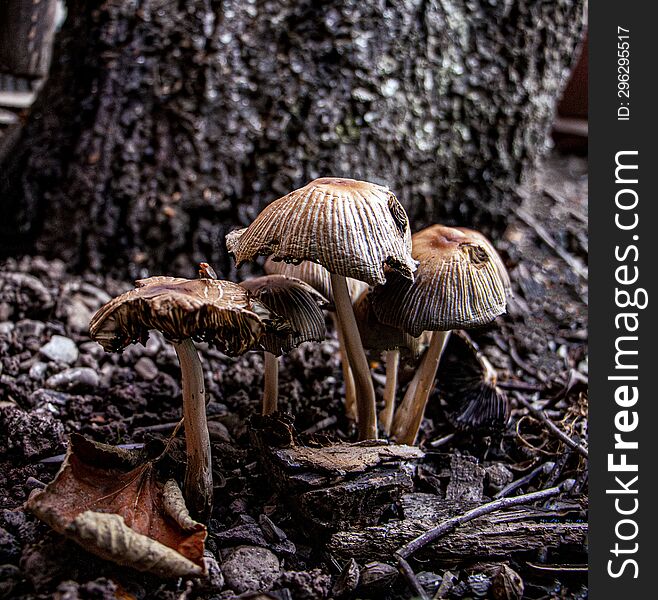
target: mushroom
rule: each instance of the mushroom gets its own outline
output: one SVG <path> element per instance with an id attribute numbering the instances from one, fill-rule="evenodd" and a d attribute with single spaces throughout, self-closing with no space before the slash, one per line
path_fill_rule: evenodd
<path id="1" fill-rule="evenodd" d="M 173 344 L 181 365 L 187 462 L 184 485 L 184 494 L 191 511 L 200 518 L 206 518 L 211 514 L 213 493 L 210 443 L 205 408 L 205 392 L 202 365 L 192 340 L 205 341 L 231 356 L 239 355 L 258 345 L 267 325 L 274 317 L 265 306 L 251 297 L 248 291 L 234 283 L 212 279 L 192 280 L 161 276 L 136 281 L 136 288 L 116 297 L 98 310 L 90 322 L 91 337 L 102 345 L 106 351 L 116 352 L 135 342 L 146 343 L 150 329 L 160 330 Z"/>
<path id="2" fill-rule="evenodd" d="M 401 443 L 414 444 L 441 356 L 451 330 L 481 326 L 489 323 L 505 312 L 510 281 L 501 259 L 489 241 L 481 233 L 464 228 L 433 225 L 413 235 L 413 256 L 419 263 L 415 281 L 411 282 L 395 273 L 391 273 L 386 284 L 375 289 L 372 300 L 374 311 L 380 321 L 416 336 L 427 330 L 433 332 L 428 349 L 395 415 L 392 430 L 393 436 Z"/>
<path id="3" fill-rule="evenodd" d="M 309 285 L 298 279 L 281 275 L 269 275 L 242 281 L 241 286 L 245 288 L 258 300 L 276 314 L 284 318 L 291 325 L 288 331 L 265 333 L 260 342 L 265 349 L 264 356 L 265 371 L 264 376 L 264 392 L 262 414 L 269 415 L 277 410 L 278 396 L 278 356 L 308 341 L 322 341 L 326 336 L 326 325 L 321 306 L 326 304 L 326 299 Z"/>
<path id="4" fill-rule="evenodd" d="M 419 356 L 423 336 L 416 338 L 397 328 L 381 323 L 377 318 L 373 310 L 371 300 L 372 296 L 370 290 L 364 290 L 354 303 L 354 311 L 362 343 L 365 349 L 385 352 L 386 376 L 384 395 L 384 408 L 379 415 L 382 428 L 386 434 L 390 435 L 395 405 L 395 399 L 397 387 L 397 377 L 401 348 L 411 356 L 415 357 Z"/>
<path id="5" fill-rule="evenodd" d="M 404 278 L 412 279 L 417 265 L 411 256 L 411 237 L 406 213 L 394 195 L 386 187 L 351 179 L 321 178 L 269 204 L 248 228 L 229 233 L 226 239 L 227 247 L 239 266 L 246 261 L 254 260 L 258 255 L 271 256 L 275 259 L 296 264 L 306 260 L 319 263 L 330 272 L 331 286 L 338 320 L 344 336 L 349 362 L 354 375 L 357 400 L 359 439 L 377 439 L 375 395 L 366 357 L 358 333 L 346 280 L 348 276 L 371 285 L 385 284 L 385 267 L 398 272 Z"/>
<path id="6" fill-rule="evenodd" d="M 455 427 L 463 431 L 474 430 L 495 430 L 504 427 L 509 417 L 509 406 L 506 392 L 498 386 L 498 378 L 496 370 L 477 345 L 465 331 L 458 330 L 452 341 L 461 340 L 467 353 L 459 352 L 447 366 L 442 362 L 441 370 L 444 383 L 441 387 L 441 396 L 449 406 L 455 406 L 455 410 L 448 410 L 448 418 Z"/>
<path id="7" fill-rule="evenodd" d="M 345 407 L 348 418 L 356 419 L 356 395 L 353 375 L 349 363 L 345 346 L 344 335 L 335 313 L 331 286 L 330 273 L 320 264 L 308 261 L 304 261 L 299 264 L 286 263 L 282 261 L 274 261 L 270 255 L 265 262 L 264 267 L 265 272 L 269 274 L 280 274 L 298 278 L 312 287 L 329 301 L 330 314 L 334 325 L 338 341 L 345 388 Z M 361 292 L 368 288 L 367 283 L 347 277 L 348 288 L 351 300 L 357 298 Z"/>

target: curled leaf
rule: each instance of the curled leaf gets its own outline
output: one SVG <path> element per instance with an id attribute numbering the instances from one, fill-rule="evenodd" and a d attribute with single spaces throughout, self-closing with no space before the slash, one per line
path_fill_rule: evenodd
<path id="1" fill-rule="evenodd" d="M 153 462 L 138 464 L 134 454 L 88 440 L 74 433 L 71 437 L 66 458 L 56 477 L 45 489 L 34 492 L 27 501 L 27 508 L 56 531 L 72 539 L 90 552 L 119 564 L 164 577 L 199 576 L 205 574 L 203 555 L 206 530 L 202 524 L 193 521 L 190 517 L 177 484 L 172 479 L 164 483 L 158 479 Z"/>

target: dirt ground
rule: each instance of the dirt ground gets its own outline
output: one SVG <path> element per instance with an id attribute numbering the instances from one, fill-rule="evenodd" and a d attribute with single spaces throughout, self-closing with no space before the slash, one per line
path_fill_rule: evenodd
<path id="1" fill-rule="evenodd" d="M 585 457 L 559 439 L 527 407 L 542 408 L 552 423 L 577 443 L 587 439 L 587 164 L 583 158 L 553 155 L 539 173 L 539 184 L 528 188 L 524 205 L 510 217 L 507 232 L 496 244 L 510 273 L 515 295 L 506 316 L 484 330 L 469 332 L 498 372 L 499 386 L 510 402 L 511 416 L 503 431 L 460 431 L 453 423 L 468 384 L 450 382 L 456 368 L 466 368 L 471 359 L 456 335 L 450 343 L 426 415 L 419 438 L 424 457 L 368 469 L 354 480 L 342 473 L 324 474 L 317 484 L 307 475 L 304 484 L 315 493 L 313 503 L 299 491 L 299 468 L 281 463 L 279 454 L 254 441 L 263 424 L 251 419 L 258 411 L 262 393 L 263 355 L 254 352 L 232 360 L 200 343 L 208 393 L 216 488 L 215 507 L 206 544 L 210 577 L 196 580 L 161 580 L 103 561 L 55 533 L 21 508 L 31 491 L 51 481 L 62 461 L 67 435 L 75 432 L 108 444 L 150 445 L 170 434 L 181 413 L 180 373 L 174 349 L 158 334 L 152 334 L 146 346 L 133 345 L 120 354 L 108 354 L 87 336 L 88 319 L 111 296 L 130 288 L 130 282 L 109 281 L 101 275 L 69 276 L 63 263 L 30 256 L 7 260 L 0 270 L 0 598 L 218 598 L 308 599 L 334 597 L 411 598 L 407 581 L 397 571 L 391 550 L 423 531 L 422 522 L 487 501 L 511 483 L 510 496 L 573 480 L 570 491 L 526 514 L 505 512 L 506 519 L 455 532 L 409 562 L 430 598 L 518 598 L 518 588 L 505 580 L 504 573 L 516 572 L 524 582 L 524 598 L 587 598 L 586 555 L 587 466 Z M 281 359 L 280 410 L 293 418 L 298 443 L 313 447 L 354 439 L 355 429 L 344 413 L 342 376 L 333 332 L 324 343 L 304 345 Z M 390 498 L 373 497 L 366 476 L 390 479 Z M 371 356 L 379 398 L 383 390 L 383 366 L 378 356 Z M 182 442 L 174 447 L 172 469 L 180 477 L 184 460 Z M 359 486 L 365 486 L 367 502 L 340 504 Z M 266 426 L 270 442 L 272 429 L 289 426 L 286 419 Z M 408 380 L 412 367 L 407 365 L 401 377 Z"/>

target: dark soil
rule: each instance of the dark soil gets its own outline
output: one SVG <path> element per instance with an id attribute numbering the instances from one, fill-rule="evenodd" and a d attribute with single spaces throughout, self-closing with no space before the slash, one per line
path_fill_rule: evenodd
<path id="1" fill-rule="evenodd" d="M 406 581 L 393 570 L 380 586 L 367 587 L 363 570 L 356 592 L 336 581 L 349 560 L 330 551 L 331 531 L 314 526 L 298 509 L 294 497 L 279 488 L 250 432 L 250 418 L 259 412 L 264 364 L 259 352 L 232 359 L 199 344 L 204 363 L 217 489 L 207 544 L 212 576 L 200 581 L 163 581 L 109 564 L 53 532 L 21 509 L 30 492 L 53 479 L 69 433 L 75 432 L 109 444 L 150 444 L 170 433 L 181 412 L 180 374 L 174 349 L 158 334 L 152 334 L 146 346 L 133 345 L 119 355 L 109 355 L 87 337 L 88 318 L 108 297 L 130 288 L 130 283 L 112 281 L 95 274 L 70 276 L 63 263 L 32 256 L 8 260 L 0 266 L 0 506 L 0 598 L 231 598 L 253 587 L 269 587 L 268 595 L 247 597 L 294 599 L 335 597 L 343 589 L 346 597 L 411 598 Z M 586 161 L 555 156 L 543 167 L 538 188 L 525 191 L 526 201 L 517 214 L 510 216 L 505 236 L 495 241 L 508 267 L 516 294 L 508 314 L 488 329 L 470 333 L 497 370 L 513 411 L 505 431 L 457 432 L 448 417 L 460 397 L 448 386 L 434 391 L 419 440 L 427 455 L 411 468 L 414 490 L 445 498 L 445 475 L 441 469 L 447 457 L 472 456 L 484 467 L 482 501 L 488 500 L 508 482 L 537 473 L 511 495 L 535 490 L 574 478 L 572 497 L 582 504 L 575 520 L 586 520 L 586 461 L 554 437 L 515 399 L 519 396 L 541 408 L 567 435 L 587 440 Z M 493 597 L 492 565 L 506 564 L 522 575 L 526 598 L 586 598 L 585 545 L 495 556 L 472 555 L 426 558 L 411 564 L 431 597 L 439 587 L 448 598 Z M 332 440 L 353 440 L 356 431 L 344 412 L 342 378 L 334 333 L 323 343 L 305 345 L 282 358 L 280 380 L 280 410 L 293 416 L 297 432 L 312 429 Z M 467 360 L 457 337 L 449 345 L 440 378 L 449 376 L 453 362 Z M 394 522 L 402 514 L 398 501 L 382 512 L 379 523 Z M 383 367 L 373 355 L 378 393 L 383 391 Z M 182 475 L 182 444 L 173 453 L 175 471 Z M 382 562 L 396 566 L 392 556 Z M 358 569 L 369 561 L 358 558 Z"/>

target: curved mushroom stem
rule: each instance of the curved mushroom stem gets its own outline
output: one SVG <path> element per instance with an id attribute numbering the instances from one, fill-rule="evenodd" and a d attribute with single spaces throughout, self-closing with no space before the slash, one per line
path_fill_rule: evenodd
<path id="1" fill-rule="evenodd" d="M 345 408 L 348 419 L 356 420 L 357 415 L 356 410 L 356 396 L 354 380 L 346 350 L 343 329 L 336 315 L 332 312 L 332 317 L 337 335 L 339 346 L 339 350 L 345 388 Z"/>
<path id="2" fill-rule="evenodd" d="M 210 441 L 205 408 L 205 389 L 201 361 L 192 340 L 188 338 L 174 345 L 181 367 L 183 395 L 183 414 L 184 418 L 187 461 L 183 491 L 190 513 L 198 519 L 205 521 L 210 517 L 213 501 L 213 489 Z"/>
<path id="3" fill-rule="evenodd" d="M 374 388 L 365 352 L 360 337 L 345 277 L 331 272 L 331 281 L 336 309 L 337 318 L 343 331 L 345 345 L 355 381 L 359 439 L 377 439 L 377 427 L 376 404 Z"/>
<path id="4" fill-rule="evenodd" d="M 437 331 L 432 333 L 430 344 L 420 365 L 408 387 L 407 391 L 394 417 L 392 431 L 393 436 L 400 444 L 414 444 L 418 433 L 429 395 L 432 389 L 441 356 L 449 337 L 450 332 Z"/>
<path id="5" fill-rule="evenodd" d="M 264 378 L 264 392 L 262 410 L 262 415 L 269 415 L 276 412 L 278 403 L 278 360 L 275 355 L 265 350 L 264 355 L 264 365 L 265 369 Z"/>
<path id="6" fill-rule="evenodd" d="M 397 388 L 397 382 L 400 353 L 398 349 L 386 351 L 386 381 L 384 393 L 384 397 L 385 405 L 379 416 L 382 422 L 383 431 L 390 436 L 395 406 L 395 400 Z"/>

